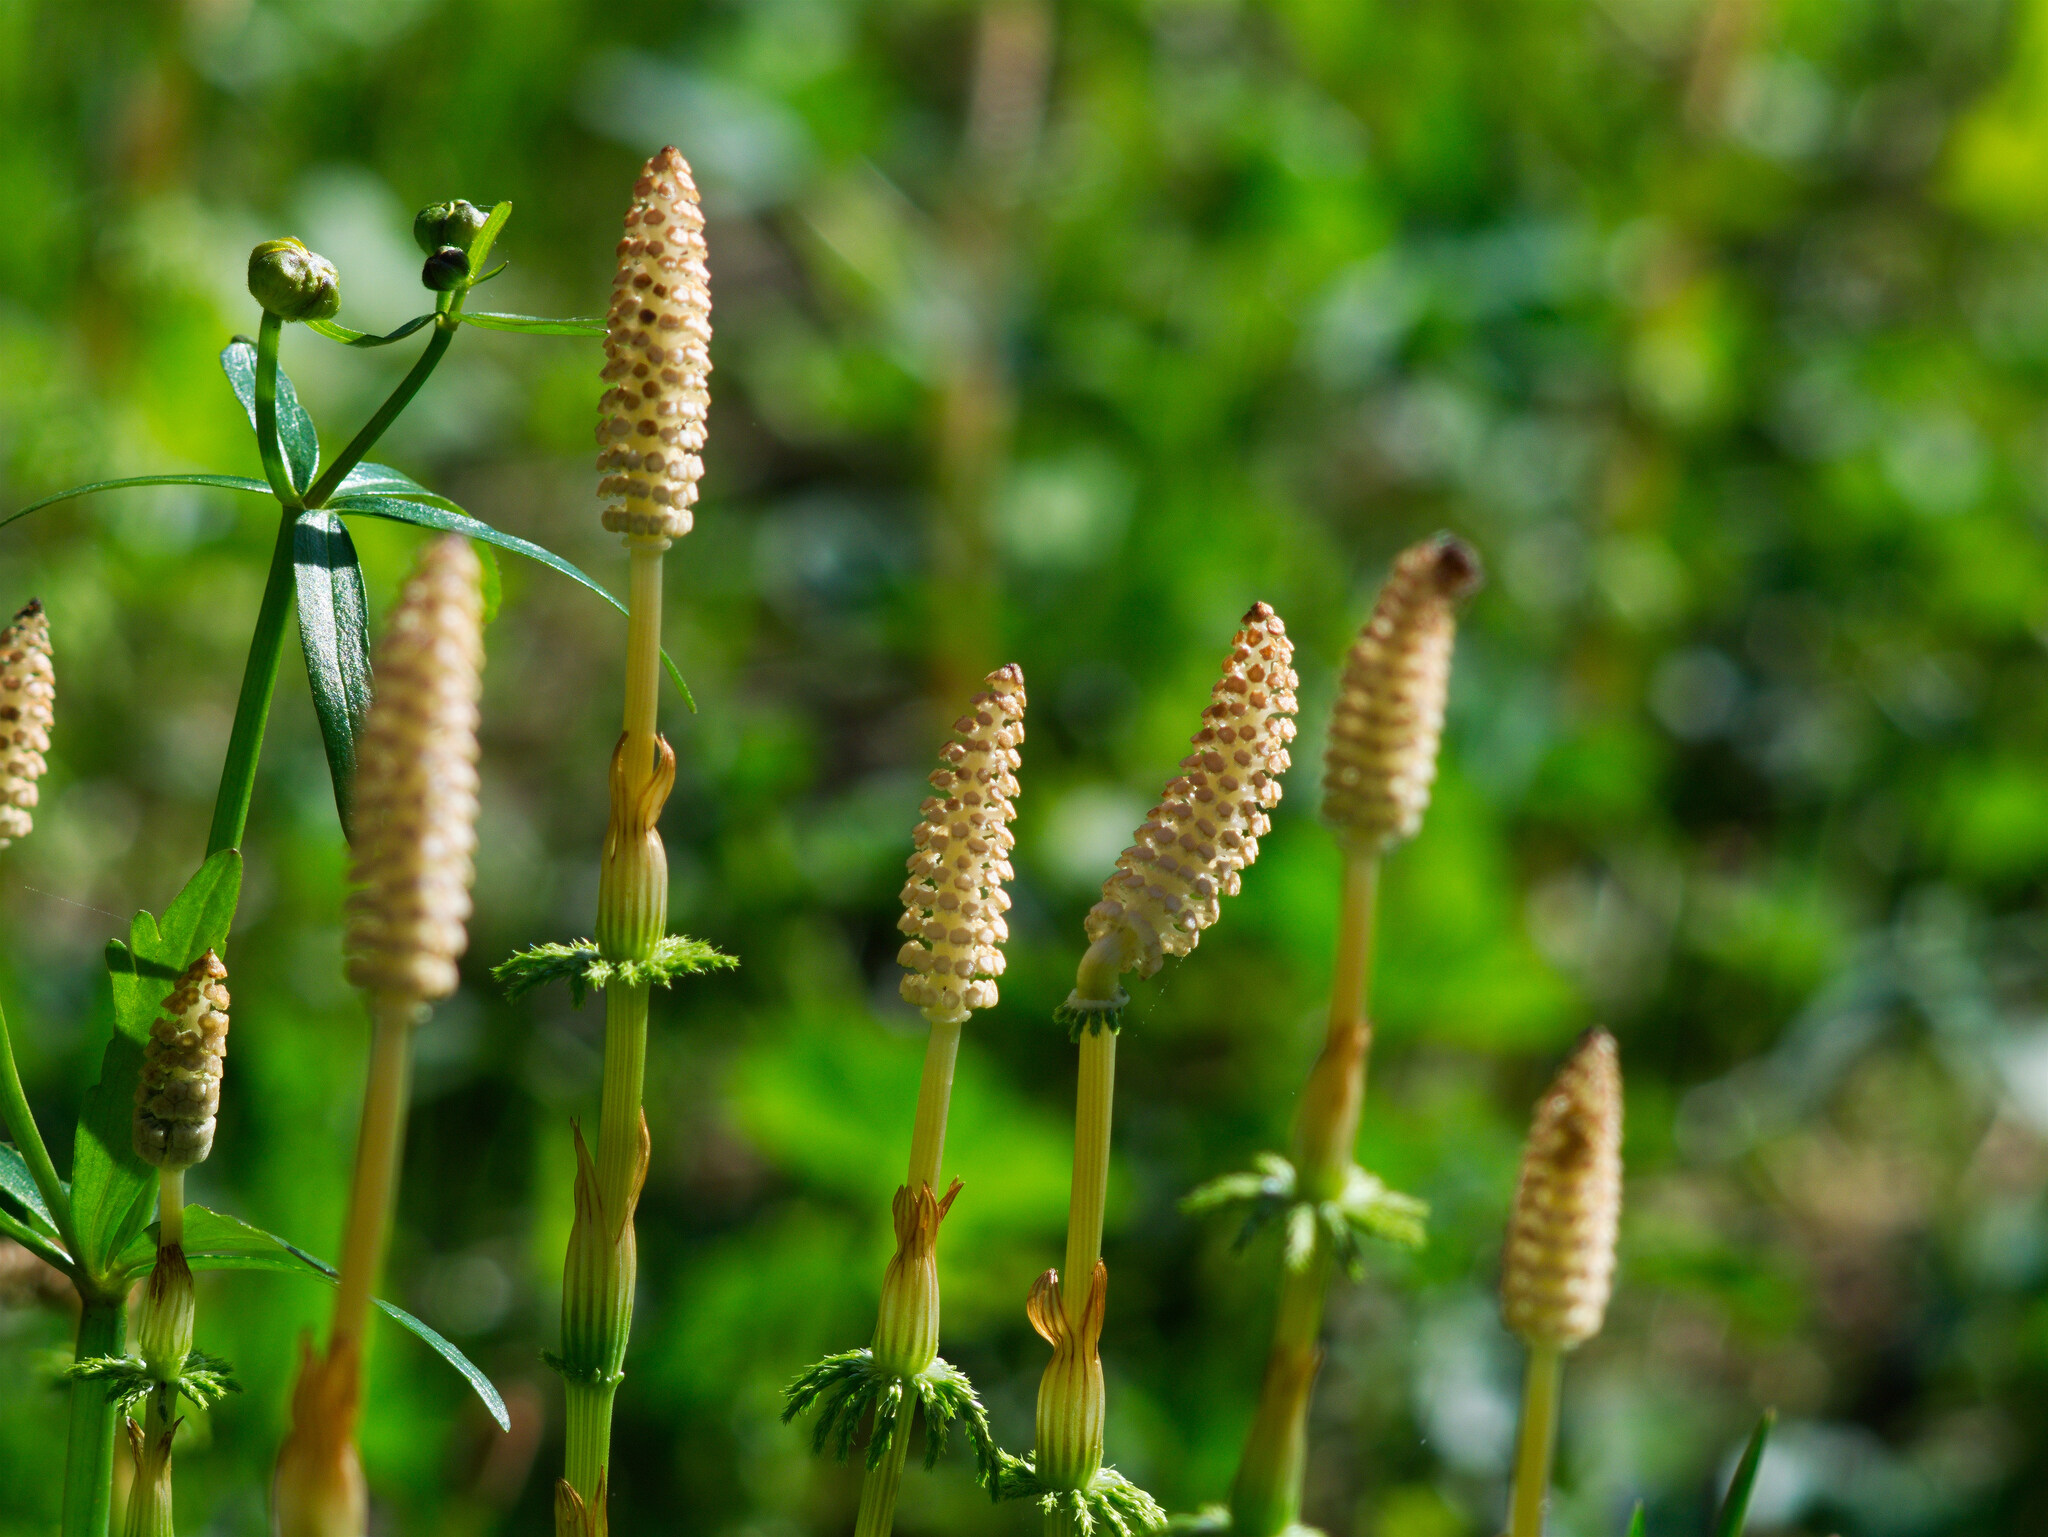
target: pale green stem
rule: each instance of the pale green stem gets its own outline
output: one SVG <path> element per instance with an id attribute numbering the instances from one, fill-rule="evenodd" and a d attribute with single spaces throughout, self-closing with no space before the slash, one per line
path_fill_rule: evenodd
<path id="1" fill-rule="evenodd" d="M 1094 1267 L 1100 1258 L 1109 1163 L 1115 1071 L 1116 1031 L 1103 1027 L 1084 1030 L 1079 1046 L 1075 1127 L 1075 1145 L 1062 1299 L 1068 1327 L 1078 1332 L 1087 1303 Z"/>
<path id="2" fill-rule="evenodd" d="M 158 1246 L 182 1245 L 184 1229 L 184 1194 L 185 1170 L 162 1169 L 159 1176 L 159 1229 Z"/>
<path id="3" fill-rule="evenodd" d="M 384 1256 L 401 1160 L 409 1086 L 411 1039 L 418 1002 L 410 997 L 379 994 L 369 998 L 373 1027 L 370 1058 L 334 1307 L 330 1352 L 343 1341 L 363 1342 L 368 1328 L 373 1289 Z"/>
<path id="4" fill-rule="evenodd" d="M 893 1436 L 880 1464 L 868 1470 L 864 1480 L 856 1522 L 855 1537 L 888 1537 L 893 1525 L 893 1518 L 911 1435 L 910 1417 L 906 1413 L 900 1416 Z"/>
<path id="5" fill-rule="evenodd" d="M 102 1382 L 81 1379 L 72 1383 L 61 1527 L 62 1537 L 106 1537 L 110 1524 L 116 1415 Z M 89 1296 L 84 1300 L 73 1359 L 79 1360 L 124 1354 L 126 1309 L 124 1297 Z"/>
<path id="6" fill-rule="evenodd" d="M 1512 1491 L 1509 1537 L 1541 1537 L 1555 1445 L 1563 1358 L 1555 1347 L 1532 1347 L 1529 1354 Z"/>

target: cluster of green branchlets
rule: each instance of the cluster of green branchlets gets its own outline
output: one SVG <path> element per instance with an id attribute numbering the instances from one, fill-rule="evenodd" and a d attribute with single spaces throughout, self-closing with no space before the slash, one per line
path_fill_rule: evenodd
<path id="1" fill-rule="evenodd" d="M 1072 994 L 1053 1011 L 1054 1021 L 1067 1027 L 1070 1041 L 1078 1044 L 1084 1034 L 1096 1033 L 1106 1028 L 1113 1033 L 1119 1033 L 1124 1013 L 1130 1002 L 1128 993 L 1119 986 L 1110 999 L 1084 999 Z"/>
<path id="2" fill-rule="evenodd" d="M 79 1360 L 68 1367 L 64 1375 L 70 1379 L 102 1382 L 108 1402 L 117 1410 L 125 1410 L 160 1388 L 171 1390 L 200 1409 L 207 1409 L 229 1394 L 243 1391 L 229 1362 L 199 1351 L 190 1351 L 176 1377 L 160 1378 L 135 1356 L 102 1356 Z"/>
<path id="3" fill-rule="evenodd" d="M 656 941 L 652 955 L 642 960 L 610 960 L 601 956 L 596 940 L 542 944 L 518 951 L 493 969 L 493 975 L 510 1001 L 555 981 L 566 981 L 579 1007 L 591 989 L 602 989 L 614 982 L 627 986 L 652 985 L 667 987 L 679 977 L 735 967 L 738 959 L 717 950 L 707 942 L 683 935 L 668 935 Z"/>
<path id="4" fill-rule="evenodd" d="M 969 1440 L 979 1468 L 979 1478 L 992 1487 L 1003 1453 L 994 1441 L 985 1409 L 966 1375 L 939 1357 L 916 1376 L 905 1377 L 879 1367 L 871 1349 L 864 1348 L 831 1355 L 803 1371 L 785 1390 L 784 1424 L 816 1405 L 820 1408 L 813 1434 L 813 1451 L 822 1453 L 829 1445 L 840 1462 L 849 1459 L 861 1422 L 872 1410 L 873 1424 L 864 1461 L 868 1469 L 879 1467 L 896 1434 L 911 1431 L 905 1409 L 913 1403 L 921 1410 L 926 1429 L 925 1466 L 933 1469 L 948 1447 L 952 1423 L 959 1421 Z"/>
<path id="5" fill-rule="evenodd" d="M 1098 1523 L 1108 1527 L 1120 1537 L 1134 1537 L 1160 1529 L 1168 1522 L 1164 1509 L 1148 1493 L 1112 1468 L 1100 1467 L 1086 1489 L 1056 1488 L 1045 1485 L 1036 1473 L 1034 1457 L 1001 1452 L 999 1469 L 990 1489 L 995 1500 L 1031 1499 L 1048 1515 L 1065 1515 L 1075 1530 L 1087 1537 L 1095 1531 Z"/>
<path id="6" fill-rule="evenodd" d="M 1268 1152 L 1254 1157 L 1255 1170 L 1225 1175 L 1204 1184 L 1182 1200 L 1182 1210 L 1193 1215 L 1243 1207 L 1244 1220 L 1233 1246 L 1240 1249 L 1265 1228 L 1282 1223 L 1284 1261 L 1290 1270 L 1303 1271 L 1313 1260 L 1319 1232 L 1354 1280 L 1363 1274 L 1365 1240 L 1376 1239 L 1415 1249 L 1424 1245 L 1427 1204 L 1389 1189 L 1381 1180 L 1354 1164 L 1347 1167 L 1343 1187 L 1336 1197 L 1319 1201 L 1298 1198 L 1298 1174 L 1288 1159 Z"/>

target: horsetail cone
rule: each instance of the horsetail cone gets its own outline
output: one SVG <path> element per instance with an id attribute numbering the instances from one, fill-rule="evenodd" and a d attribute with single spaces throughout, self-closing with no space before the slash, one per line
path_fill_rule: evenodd
<path id="1" fill-rule="evenodd" d="M 973 1011 L 996 1003 L 1010 901 L 1001 886 L 1015 874 L 1008 858 L 1015 841 L 1008 825 L 1014 819 L 1026 698 L 1022 670 L 1013 663 L 990 674 L 941 754 L 944 764 L 929 777 L 937 794 L 923 801 L 902 899 L 905 910 L 898 929 L 909 937 L 897 957 L 908 973 L 901 981 L 901 995 L 935 1024 L 963 1022 Z"/>
<path id="2" fill-rule="evenodd" d="M 707 427 L 711 299 L 703 214 L 688 164 L 673 146 L 648 159 L 625 218 L 604 347 L 608 359 L 601 376 L 610 386 L 600 399 L 604 418 L 597 429 L 600 494 L 615 498 L 602 514 L 604 528 L 621 534 L 667 540 L 691 531 Z"/>
<path id="3" fill-rule="evenodd" d="M 1345 841 L 1362 853 L 1380 853 L 1416 835 L 1426 810 L 1436 773 L 1454 637 L 1456 604 L 1477 589 L 1483 578 L 1478 554 L 1462 541 L 1442 533 L 1408 548 L 1399 556 L 1369 618 L 1347 656 L 1332 714 L 1326 753 L 1323 814 Z"/>
<path id="4" fill-rule="evenodd" d="M 428 1001 L 449 995 L 458 984 L 456 962 L 466 947 L 477 811 L 478 705 L 482 661 L 480 563 L 466 540 L 451 534 L 424 549 L 375 654 L 376 689 L 359 742 L 348 952 L 348 976 L 354 984 L 374 994 Z"/>
<path id="5" fill-rule="evenodd" d="M 1595 1029 L 1583 1037 L 1536 1108 L 1523 1159 L 1503 1257 L 1502 1301 L 1506 1325 L 1533 1349 L 1571 1350 L 1600 1332 L 1612 1285 L 1621 1198 L 1623 1091 L 1614 1037 Z"/>
<path id="6" fill-rule="evenodd" d="M 1281 801 L 1280 777 L 1291 764 L 1287 745 L 1294 739 L 1297 677 L 1291 666 L 1292 647 L 1279 616 L 1265 603 L 1255 603 L 1246 614 L 1181 769 L 1121 857 L 1085 923 L 1091 942 L 1122 935 L 1121 969 L 1136 966 L 1143 977 L 1157 973 L 1165 955 L 1185 956 L 1220 912 L 1220 898 L 1238 892 L 1241 872 L 1258 858 L 1258 839 L 1271 829 L 1267 812 Z"/>
<path id="7" fill-rule="evenodd" d="M 201 1162 L 209 1155 L 214 1137 L 229 1024 L 230 994 L 225 986 L 226 968 L 211 948 L 180 975 L 150 1031 L 137 1090 L 133 1126 L 133 1147 L 141 1159 L 167 1172 L 178 1172 Z"/>
<path id="8" fill-rule="evenodd" d="M 31 599 L 0 634 L 0 849 L 29 834 L 33 825 L 32 812 L 38 802 L 38 782 L 46 770 L 54 703 L 54 675 L 47 617 L 39 599 Z"/>

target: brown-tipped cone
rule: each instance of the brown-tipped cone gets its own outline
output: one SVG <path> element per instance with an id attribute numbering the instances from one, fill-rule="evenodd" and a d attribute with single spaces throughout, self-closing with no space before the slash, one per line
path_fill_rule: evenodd
<path id="1" fill-rule="evenodd" d="M 350 981 L 370 992 L 427 1002 L 448 995 L 458 985 L 457 960 L 466 948 L 475 841 L 482 612 L 479 561 L 466 540 L 451 534 L 425 548 L 375 652 L 375 694 L 360 738 L 348 948 Z"/>
<path id="2" fill-rule="evenodd" d="M 1295 726 L 1297 676 L 1291 667 L 1292 647 L 1279 616 L 1265 603 L 1255 603 L 1246 614 L 1178 778 L 1171 781 L 1105 884 L 1102 899 L 1090 910 L 1085 927 L 1092 942 L 1120 932 L 1125 945 L 1120 965 L 1150 977 L 1168 955 L 1186 955 L 1219 912 L 1220 898 L 1238 892 L 1241 872 L 1258 858 L 1258 838 L 1270 830 L 1267 812 L 1279 802 Z"/>
<path id="3" fill-rule="evenodd" d="M 899 1186 L 891 1206 L 897 1245 L 886 1271 L 872 1350 L 878 1367 L 904 1377 L 916 1376 L 931 1366 L 937 1355 L 940 1319 L 940 1294 L 936 1263 L 936 1244 L 939 1228 L 962 1187 L 956 1178 L 942 1197 L 935 1197 L 929 1185 L 921 1183 L 914 1194 L 907 1186 Z"/>
<path id="4" fill-rule="evenodd" d="M 229 1023 L 230 996 L 225 985 L 227 970 L 211 948 L 182 973 L 150 1031 L 136 1095 L 133 1128 L 133 1149 L 144 1161 L 167 1171 L 184 1170 L 207 1158 L 214 1138 Z"/>
<path id="5" fill-rule="evenodd" d="M 1054 1355 L 1042 1378 L 1037 1402 L 1035 1471 L 1046 1488 L 1087 1489 L 1102 1465 L 1106 1395 L 1099 1345 L 1106 1314 L 1106 1264 L 1096 1261 L 1078 1329 L 1070 1328 L 1064 1311 L 1060 1276 L 1050 1268 L 1036 1279 L 1027 1298 L 1027 1318 L 1038 1333 L 1054 1347 Z"/>
<path id="6" fill-rule="evenodd" d="M 32 812 L 38 803 L 38 782 L 46 770 L 54 703 L 54 675 L 47 617 L 40 600 L 31 599 L 0 634 L 0 849 L 31 832 L 33 824 Z"/>
<path id="7" fill-rule="evenodd" d="M 935 1023 L 956 1023 L 997 1001 L 996 979 L 1003 973 L 1009 899 L 1001 887 L 1014 873 L 1008 857 L 1015 841 L 1008 824 L 1014 819 L 1026 698 L 1022 670 L 1013 664 L 991 673 L 941 754 L 944 764 L 929 777 L 938 794 L 924 800 L 908 866 L 910 878 L 900 895 L 906 910 L 897 927 L 909 937 L 898 956 L 908 973 L 901 981 L 901 995 Z"/>
<path id="8" fill-rule="evenodd" d="M 605 529 L 629 535 L 671 540 L 691 531 L 707 425 L 711 301 L 703 216 L 689 165 L 673 146 L 647 160 L 625 218 L 605 343 L 603 418 L 597 430 L 600 494 L 616 499 L 602 513 Z"/>
<path id="9" fill-rule="evenodd" d="M 1594 1030 L 1584 1036 L 1536 1108 L 1523 1159 L 1503 1257 L 1502 1309 L 1508 1327 L 1532 1348 L 1570 1350 L 1599 1333 L 1612 1286 L 1621 1199 L 1623 1095 L 1616 1043 L 1606 1032 Z"/>
<path id="10" fill-rule="evenodd" d="M 272 1488 L 273 1537 L 363 1537 L 367 1530 L 367 1492 L 354 1437 L 360 1399 L 360 1356 L 354 1340 L 337 1340 L 328 1355 L 316 1354 L 309 1336 L 300 1337 L 300 1368 L 292 1399 L 293 1426 L 279 1452 Z"/>
<path id="11" fill-rule="evenodd" d="M 1332 714 L 1326 753 L 1323 814 L 1346 842 L 1365 852 L 1381 852 L 1412 837 L 1419 829 L 1435 777 L 1455 631 L 1455 605 L 1478 587 L 1483 577 L 1478 555 L 1464 542 L 1442 533 L 1403 550 L 1346 660 Z"/>

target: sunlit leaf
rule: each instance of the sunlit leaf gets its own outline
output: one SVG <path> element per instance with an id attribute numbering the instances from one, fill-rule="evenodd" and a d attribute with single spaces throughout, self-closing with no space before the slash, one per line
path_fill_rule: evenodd
<path id="1" fill-rule="evenodd" d="M 583 318 L 548 318 L 496 313 L 462 311 L 458 317 L 462 322 L 486 329 L 552 335 L 567 335 L 601 337 L 606 333 L 603 320 Z"/>
<path id="2" fill-rule="evenodd" d="M 280 365 L 276 380 L 276 419 L 281 451 L 295 487 L 302 492 L 313 484 L 319 466 L 319 444 L 314 425 L 300 403 L 291 381 Z M 221 364 L 254 430 L 257 421 L 255 391 L 257 355 L 256 344 L 245 337 L 236 336 L 219 356 Z"/>
<path id="3" fill-rule="evenodd" d="M 351 347 L 365 349 L 381 347 L 397 342 L 413 334 L 437 318 L 432 311 L 409 320 L 391 332 L 379 335 L 358 331 L 329 320 L 305 321 L 307 328 L 329 339 Z"/>
<path id="4" fill-rule="evenodd" d="M 46 507 L 71 499 L 106 490 L 175 485 L 199 486 L 270 495 L 271 487 L 264 481 L 242 476 L 180 473 L 115 479 L 83 484 L 49 496 L 20 509 L 0 521 L 0 528 Z"/>
<path id="5" fill-rule="evenodd" d="M 356 734 L 372 697 L 367 604 L 364 580 L 354 544 L 342 520 L 328 509 L 301 512 L 294 528 L 294 558 L 299 627 L 306 668 L 328 762 L 338 813 L 345 834 L 352 836 L 352 800 L 356 763 Z"/>
<path id="6" fill-rule="evenodd" d="M 23 1155 L 12 1145 L 0 1144 L 0 1194 L 15 1202 L 27 1215 L 37 1228 L 51 1237 L 57 1236 L 57 1227 Z"/>
<path id="7" fill-rule="evenodd" d="M 391 467 L 368 462 L 360 462 L 354 465 L 336 488 L 336 496 L 352 494 L 373 494 L 419 502 L 457 512 L 463 511 L 459 505 L 429 490 L 402 472 Z"/>

